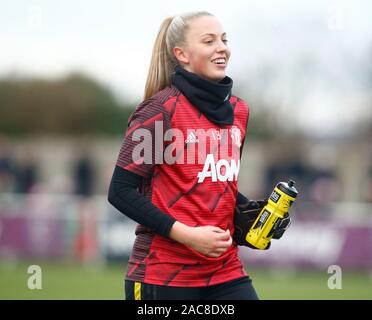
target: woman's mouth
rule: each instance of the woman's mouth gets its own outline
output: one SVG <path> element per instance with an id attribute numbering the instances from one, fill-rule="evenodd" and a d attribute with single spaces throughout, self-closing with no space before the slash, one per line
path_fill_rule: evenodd
<path id="1" fill-rule="evenodd" d="M 226 67 L 226 58 L 215 58 L 217 59 L 213 59 L 211 62 L 215 64 L 217 67 L 221 67 L 222 68 Z"/>

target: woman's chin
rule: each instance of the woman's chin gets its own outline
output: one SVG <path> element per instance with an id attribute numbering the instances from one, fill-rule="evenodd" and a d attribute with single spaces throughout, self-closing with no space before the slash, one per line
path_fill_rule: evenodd
<path id="1" fill-rule="evenodd" d="M 211 81 L 219 81 L 225 78 L 226 74 L 224 70 L 220 70 L 218 71 L 210 72 L 209 74 L 204 77 Z"/>
<path id="2" fill-rule="evenodd" d="M 222 74 L 216 75 L 213 77 L 213 81 L 217 81 L 216 82 L 220 81 L 226 77 L 226 74 L 224 73 Z"/>

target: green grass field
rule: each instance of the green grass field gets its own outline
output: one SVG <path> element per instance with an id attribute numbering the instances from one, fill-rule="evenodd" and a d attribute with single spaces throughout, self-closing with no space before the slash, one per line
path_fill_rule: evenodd
<path id="1" fill-rule="evenodd" d="M 111 265 L 99 268 L 85 267 L 80 265 L 64 263 L 62 264 L 46 262 L 35 262 L 11 264 L 0 262 L 0 299 L 123 299 L 123 283 L 124 267 L 119 265 Z M 325 272 L 300 272 L 290 273 L 272 272 L 268 269 L 260 270 L 249 270 L 256 289 L 261 299 L 372 299 L 372 275 L 365 273 L 348 272 L 344 271 L 342 275 L 342 289 L 330 290 L 327 285 L 329 275 Z M 42 268 L 42 289 L 29 290 L 27 286 L 28 279 L 31 275 L 27 273 L 28 265 L 37 264 Z"/>

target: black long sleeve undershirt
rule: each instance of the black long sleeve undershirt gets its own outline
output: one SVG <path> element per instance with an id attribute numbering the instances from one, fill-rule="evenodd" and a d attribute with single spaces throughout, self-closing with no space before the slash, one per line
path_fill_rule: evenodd
<path id="1" fill-rule="evenodd" d="M 166 214 L 158 208 L 148 199 L 137 190 L 142 184 L 143 180 L 142 176 L 133 173 L 116 165 L 109 188 L 108 200 L 116 209 L 138 223 L 150 229 L 163 236 L 168 237 L 171 229 L 176 220 L 172 217 Z"/>
<path id="2" fill-rule="evenodd" d="M 150 229 L 163 236 L 168 237 L 171 229 L 176 220 L 159 209 L 147 198 L 138 191 L 138 188 L 143 184 L 143 177 L 117 166 L 116 165 L 111 181 L 108 194 L 108 200 L 116 209 L 138 223 Z M 237 196 L 236 204 L 246 203 L 249 200 L 239 192 Z"/>

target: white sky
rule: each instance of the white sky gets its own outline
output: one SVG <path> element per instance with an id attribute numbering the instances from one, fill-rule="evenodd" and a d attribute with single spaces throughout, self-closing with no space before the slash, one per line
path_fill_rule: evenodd
<path id="1" fill-rule="evenodd" d="M 104 1 L 72 0 L 0 1 L 0 77 L 13 73 L 17 73 L 48 77 L 62 76 L 71 71 L 83 71 L 112 87 L 119 96 L 139 101 L 143 91 L 153 43 L 161 22 L 166 16 L 185 11 L 206 10 L 216 15 L 226 29 L 232 54 L 228 73 L 234 80 L 234 85 L 243 89 L 247 86 L 262 93 L 264 99 L 277 100 L 278 108 L 275 112 L 290 114 L 297 124 L 308 131 L 319 129 L 322 134 L 337 132 L 342 127 L 344 131 L 368 112 L 362 104 L 367 92 L 360 83 L 360 71 L 367 62 L 372 71 L 372 57 L 367 57 L 367 51 L 372 56 L 372 1 L 274 1 L 254 1 L 244 0 L 216 1 L 204 0 L 172 1 L 162 0 L 154 1 L 134 0 L 128 1 L 108 0 Z M 274 69 L 275 74 L 269 73 L 268 79 L 262 79 L 263 69 L 271 65 Z M 355 111 L 350 122 L 350 102 Z"/>

